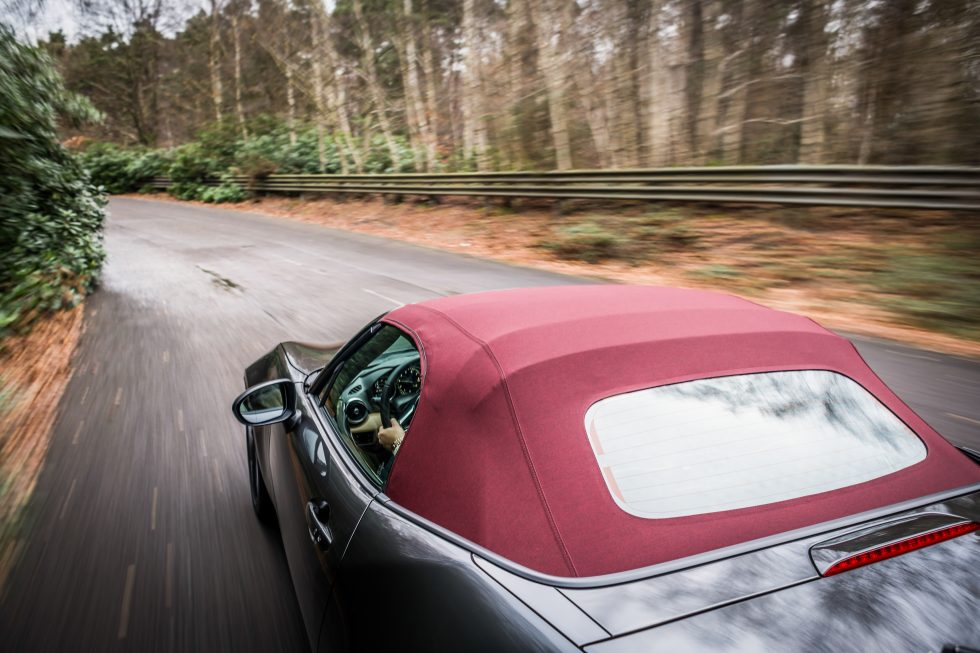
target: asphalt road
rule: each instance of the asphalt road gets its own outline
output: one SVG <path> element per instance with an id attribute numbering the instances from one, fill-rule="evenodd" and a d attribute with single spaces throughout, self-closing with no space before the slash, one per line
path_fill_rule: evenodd
<path id="1" fill-rule="evenodd" d="M 292 221 L 216 209 L 141 200 L 114 199 L 106 233 L 109 256 L 101 289 L 85 304 L 85 329 L 76 358 L 76 370 L 63 397 L 48 458 L 29 509 L 30 533 L 0 604 L 0 648 L 4 651 L 306 651 L 306 640 L 278 536 L 258 526 L 249 504 L 242 430 L 230 415 L 230 401 L 241 389 L 242 368 L 282 339 L 327 343 L 344 339 L 373 317 L 401 304 L 447 294 L 498 288 L 582 282 L 575 279 Z M 980 363 L 889 343 L 855 339 L 874 369 L 917 411 L 952 441 L 980 446 Z"/>

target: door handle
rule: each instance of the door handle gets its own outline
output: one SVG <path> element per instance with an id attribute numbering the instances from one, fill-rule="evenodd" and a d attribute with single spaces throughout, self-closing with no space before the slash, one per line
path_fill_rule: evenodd
<path id="1" fill-rule="evenodd" d="M 332 543 L 333 536 L 328 525 L 330 509 L 328 503 L 321 499 L 313 499 L 308 502 L 306 512 L 306 519 L 310 537 L 314 544 L 322 551 L 326 551 Z"/>

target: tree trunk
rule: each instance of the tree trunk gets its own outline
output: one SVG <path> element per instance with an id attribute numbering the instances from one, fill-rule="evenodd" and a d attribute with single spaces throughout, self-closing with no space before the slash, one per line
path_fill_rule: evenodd
<path id="1" fill-rule="evenodd" d="M 527 24 L 527 0 L 509 0 L 507 4 L 505 57 L 508 97 L 506 102 L 505 135 L 502 150 L 505 154 L 507 168 L 513 170 L 523 169 L 524 165 L 524 156 L 520 134 L 520 109 L 522 101 L 525 78 L 523 71 L 525 44 L 524 35 Z"/>
<path id="2" fill-rule="evenodd" d="M 685 28 L 687 39 L 686 46 L 687 54 L 686 93 L 687 117 L 685 131 L 692 163 L 697 160 L 699 153 L 699 118 L 703 93 L 704 71 L 704 30 L 702 6 L 701 0 L 688 0 L 688 11 L 683 19 L 687 22 Z"/>
<path id="3" fill-rule="evenodd" d="M 295 146 L 297 142 L 296 125 L 296 109 L 295 88 L 293 68 L 291 63 L 287 61 L 283 70 L 286 82 L 287 116 L 287 126 L 290 145 Z"/>
<path id="4" fill-rule="evenodd" d="M 296 124 L 297 110 L 296 87 L 296 67 L 294 63 L 293 37 L 291 31 L 288 11 L 274 3 L 264 12 L 260 11 L 253 25 L 260 24 L 263 28 L 253 33 L 254 42 L 268 55 L 282 75 L 285 83 L 286 115 L 287 132 L 290 144 L 294 146 L 297 141 Z"/>
<path id="5" fill-rule="evenodd" d="M 436 140 L 431 128 L 429 115 L 423 98 L 422 85 L 419 73 L 419 56 L 417 51 L 415 21 L 413 10 L 412 0 L 404 0 L 404 7 L 407 31 L 405 48 L 407 61 L 408 87 L 411 91 L 411 101 L 418 126 L 419 135 L 424 149 L 425 161 L 425 170 L 433 172 L 437 163 Z"/>
<path id="6" fill-rule="evenodd" d="M 804 81 L 803 109 L 800 139 L 800 163 L 813 164 L 825 163 L 826 157 L 826 127 L 825 114 L 829 98 L 828 39 L 825 32 L 828 8 L 825 0 L 803 0 L 801 19 L 805 36 L 803 47 L 803 60 L 801 64 Z"/>
<path id="7" fill-rule="evenodd" d="M 439 90 L 441 78 L 441 70 L 437 61 L 436 45 L 434 44 L 433 31 L 427 21 L 423 20 L 424 29 L 423 33 L 425 37 L 422 41 L 421 50 L 419 57 L 420 64 L 424 77 L 426 91 L 424 98 L 432 142 L 433 154 L 433 172 L 439 167 L 440 120 L 439 107 Z M 430 0 L 423 0 L 425 9 L 428 10 Z"/>
<path id="8" fill-rule="evenodd" d="M 687 91 L 689 84 L 688 78 L 690 70 L 688 58 L 690 35 L 690 20 L 680 20 L 676 36 L 669 38 L 663 33 L 673 25 L 673 17 L 666 13 L 667 2 L 663 1 L 654 6 L 654 11 L 659 17 L 654 33 L 657 46 L 654 51 L 659 60 L 652 65 L 658 72 L 659 81 L 652 85 L 657 90 L 659 101 L 656 110 L 662 112 L 662 117 L 658 118 L 655 129 L 661 134 L 657 148 L 660 152 L 655 158 L 658 165 L 683 165 L 690 164 L 691 150 L 688 132 L 690 121 Z"/>
<path id="9" fill-rule="evenodd" d="M 231 23 L 233 36 L 234 56 L 235 106 L 236 104 L 236 113 L 241 134 L 243 139 L 248 139 L 248 134 L 242 100 L 242 81 L 240 40 L 239 19 L 237 13 L 233 13 L 231 17 Z"/>
<path id="10" fill-rule="evenodd" d="M 339 160 L 342 174 L 349 174 L 348 156 L 353 160 L 356 172 L 362 173 L 364 169 L 363 157 L 354 137 L 347 107 L 346 90 L 346 81 L 343 76 L 333 44 L 326 37 L 328 29 L 329 18 L 322 4 L 316 3 L 312 21 L 313 53 L 312 61 L 315 79 L 314 98 L 320 97 L 318 113 L 322 116 L 321 120 L 325 126 L 327 113 L 333 113 L 340 129 L 340 140 L 335 142 L 339 155 Z M 334 73 L 332 83 L 328 84 L 322 71 L 323 60 Z"/>
<path id="11" fill-rule="evenodd" d="M 474 0 L 463 0 L 463 20 L 462 27 L 465 55 L 463 63 L 461 104 L 464 159 L 474 159 L 478 170 L 482 171 L 488 169 L 488 162 L 486 154 L 487 140 L 485 117 L 482 112 L 480 73 L 480 58 Z"/>
<path id="12" fill-rule="evenodd" d="M 596 152 L 599 168 L 605 168 L 610 167 L 610 151 L 611 147 L 608 115 L 602 102 L 601 97 L 597 99 L 593 94 L 593 90 L 596 86 L 595 74 L 589 71 L 589 88 L 580 89 L 580 98 L 585 118 L 588 124 L 594 148 Z"/>
<path id="13" fill-rule="evenodd" d="M 643 105 L 647 60 L 642 54 L 646 51 L 647 32 L 645 23 L 648 10 L 649 0 L 625 0 L 626 40 L 621 46 L 625 51 L 625 84 L 627 119 L 624 124 L 631 150 L 631 166 L 642 166 L 649 158 L 645 116 L 649 108 Z"/>
<path id="14" fill-rule="evenodd" d="M 363 16 L 363 9 L 361 0 L 353 0 L 352 7 L 357 25 L 358 40 L 362 55 L 362 65 L 366 83 L 375 105 L 379 124 L 388 150 L 391 158 L 392 167 L 396 170 L 400 167 L 401 159 L 387 113 L 387 104 L 381 84 L 378 78 L 374 60 L 374 50 L 367 24 Z"/>
<path id="15" fill-rule="evenodd" d="M 211 0 L 211 7 L 209 41 L 209 58 L 208 62 L 211 86 L 212 103 L 216 122 L 220 122 L 223 114 L 223 92 L 220 68 L 220 3 L 216 0 Z"/>
<path id="16" fill-rule="evenodd" d="M 438 81 L 439 68 L 436 63 L 436 54 L 430 38 L 425 40 L 428 44 L 427 51 L 421 59 L 426 86 L 426 108 L 431 138 L 432 156 L 431 170 L 435 171 L 439 165 L 438 153 L 439 141 L 439 128 Z"/>
<path id="17" fill-rule="evenodd" d="M 750 83 L 751 62 L 756 56 L 757 21 L 756 0 L 740 0 L 732 13 L 731 37 L 728 42 L 724 64 L 723 92 L 719 98 L 718 129 L 720 136 L 720 152 L 722 161 L 729 166 L 740 163 L 745 122 L 748 112 L 750 97 L 749 89 Z"/>
<path id="18" fill-rule="evenodd" d="M 670 67 L 667 46 L 661 36 L 664 7 L 664 0 L 655 0 L 651 9 L 649 30 L 650 34 L 648 55 L 649 59 L 646 103 L 648 107 L 648 125 L 647 134 L 650 164 L 657 167 L 668 166 L 672 161 L 672 151 L 670 79 Z"/>
<path id="19" fill-rule="evenodd" d="M 546 3 L 542 0 L 533 4 L 536 8 L 534 17 L 539 53 L 541 57 L 541 71 L 546 87 L 553 145 L 557 170 L 572 169 L 572 158 L 564 93 L 565 89 L 564 41 L 563 36 L 567 34 L 571 24 L 571 0 L 559 0 Z"/>
<path id="20" fill-rule="evenodd" d="M 723 51 L 720 33 L 717 24 L 723 10 L 721 3 L 716 0 L 708 0 L 703 7 L 704 11 L 702 22 L 704 26 L 703 37 L 703 61 L 701 98 L 697 132 L 698 144 L 694 162 L 700 165 L 706 164 L 717 158 L 720 149 L 716 132 L 722 83 L 721 76 L 723 72 Z"/>
<path id="21" fill-rule="evenodd" d="M 610 57 L 611 76 L 606 85 L 606 107 L 612 127 L 610 140 L 612 149 L 611 154 L 614 167 L 620 168 L 636 166 L 635 153 L 631 136 L 632 131 L 631 123 L 635 119 L 630 113 L 629 73 L 625 57 L 622 53 L 614 52 Z"/>
<path id="22" fill-rule="evenodd" d="M 422 143 L 420 124 L 421 119 L 416 113 L 416 108 L 413 96 L 415 90 L 411 85 L 408 61 L 407 43 L 405 37 L 405 31 L 403 27 L 400 33 L 394 36 L 393 40 L 398 56 L 399 69 L 403 90 L 403 101 L 405 120 L 405 130 L 407 134 L 412 155 L 414 171 L 425 171 L 425 149 Z"/>
<path id="23" fill-rule="evenodd" d="M 346 81 L 342 79 L 335 79 L 335 84 L 331 87 L 335 89 L 333 102 L 343 138 L 347 150 L 354 162 L 356 173 L 364 173 L 364 160 L 361 152 L 356 145 L 347 105 L 347 98 Z M 348 168 L 346 158 L 342 156 L 341 161 L 344 173 L 347 174 Z"/>
<path id="24" fill-rule="evenodd" d="M 327 114 L 326 107 L 325 82 L 322 67 L 324 44 L 324 35 L 326 28 L 321 17 L 318 13 L 312 19 L 311 24 L 313 47 L 313 55 L 311 59 L 311 64 L 313 79 L 313 97 L 315 109 L 315 121 L 317 138 L 319 173 L 326 173 L 326 149 L 325 145 L 326 129 L 325 123 Z"/>

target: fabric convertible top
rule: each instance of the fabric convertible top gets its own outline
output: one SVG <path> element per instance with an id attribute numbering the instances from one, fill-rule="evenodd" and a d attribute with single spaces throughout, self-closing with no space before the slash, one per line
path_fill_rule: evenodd
<path id="1" fill-rule="evenodd" d="M 382 319 L 410 333 L 422 353 L 422 389 L 417 411 L 390 478 L 386 492 L 396 503 L 525 567 L 557 576 L 594 576 L 643 567 L 834 519 L 980 480 L 980 469 L 925 424 L 874 375 L 850 343 L 805 318 L 772 310 L 732 296 L 692 290 L 622 286 L 577 286 L 492 292 L 444 298 L 398 308 Z M 761 506 L 678 518 L 648 519 L 632 516 L 617 506 L 607 489 L 584 429 L 584 413 L 597 400 L 629 391 L 700 378 L 757 372 L 804 369 L 832 370 L 846 375 L 871 392 L 918 434 L 930 451 L 924 461 L 886 476 L 846 488 Z"/>

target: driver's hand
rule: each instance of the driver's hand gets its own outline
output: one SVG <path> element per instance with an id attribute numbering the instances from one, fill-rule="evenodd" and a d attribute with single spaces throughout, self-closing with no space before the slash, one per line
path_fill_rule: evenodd
<path id="1" fill-rule="evenodd" d="M 391 426 L 387 428 L 381 428 L 378 432 L 378 441 L 383 447 L 389 451 L 393 451 L 396 446 L 401 443 L 405 436 L 405 432 L 398 422 L 396 418 L 390 418 Z"/>

